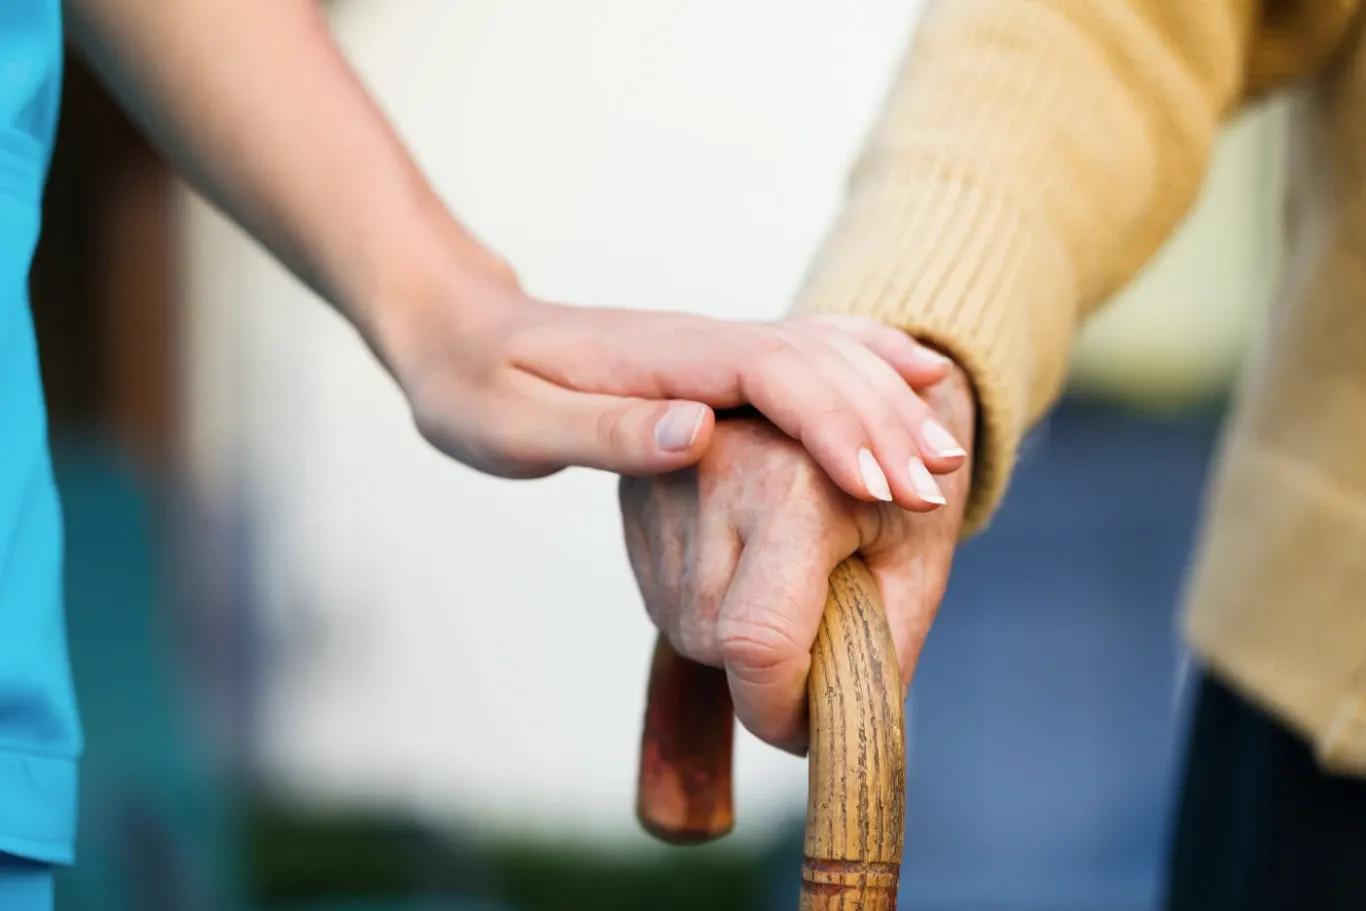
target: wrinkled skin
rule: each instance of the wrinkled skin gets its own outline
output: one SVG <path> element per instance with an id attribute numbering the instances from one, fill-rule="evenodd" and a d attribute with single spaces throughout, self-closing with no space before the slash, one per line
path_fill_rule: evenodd
<path id="1" fill-rule="evenodd" d="M 682 655 L 726 670 L 739 719 L 761 739 L 796 753 L 805 749 L 805 683 L 831 570 L 848 555 L 860 552 L 879 586 L 896 643 L 903 681 L 908 686 L 946 585 L 970 483 L 971 465 L 940 478 L 949 505 L 927 513 L 908 512 L 893 505 L 859 501 L 844 495 L 801 447 L 757 417 L 719 422 L 709 450 L 694 468 L 660 477 L 623 479 L 619 490 L 628 551 L 650 617 Z M 971 386 L 956 368 L 949 378 L 927 391 L 926 398 L 949 429 L 970 448 L 975 417 Z"/>

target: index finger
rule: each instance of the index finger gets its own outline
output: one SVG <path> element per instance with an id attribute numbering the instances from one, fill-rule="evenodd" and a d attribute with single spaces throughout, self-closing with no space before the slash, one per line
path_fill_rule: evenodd
<path id="1" fill-rule="evenodd" d="M 847 314 L 814 314 L 799 318 L 802 322 L 831 329 L 857 342 L 888 364 L 912 388 L 923 389 L 944 379 L 953 363 L 950 358 L 925 345 L 904 331 L 870 317 Z"/>

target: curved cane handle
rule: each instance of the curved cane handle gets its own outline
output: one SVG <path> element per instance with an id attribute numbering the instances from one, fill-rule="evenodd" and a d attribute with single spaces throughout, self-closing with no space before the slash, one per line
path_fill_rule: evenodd
<path id="1" fill-rule="evenodd" d="M 643 827 L 660 839 L 677 844 L 696 844 L 717 838 L 731 831 L 734 821 L 731 768 L 734 721 L 732 701 L 724 671 L 695 663 L 679 655 L 662 635 L 657 640 L 650 676 L 638 780 L 637 815 Z"/>
<path id="2" fill-rule="evenodd" d="M 808 688 L 810 712 L 809 794 L 800 911 L 892 911 L 895 907 L 904 834 L 905 749 L 901 682 L 895 650 L 875 585 L 862 561 L 851 557 L 836 568 L 813 653 Z M 733 822 L 730 779 L 732 712 L 723 672 L 681 659 L 661 638 L 652 670 L 640 772 L 638 812 L 645 827 L 666 841 L 697 842 L 726 833 Z"/>

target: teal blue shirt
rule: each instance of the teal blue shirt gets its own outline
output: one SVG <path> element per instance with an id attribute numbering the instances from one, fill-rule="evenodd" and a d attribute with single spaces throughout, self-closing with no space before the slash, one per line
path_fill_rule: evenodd
<path id="1" fill-rule="evenodd" d="M 81 739 L 67 657 L 60 576 L 62 536 L 61 517 L 51 470 L 45 415 L 27 287 L 30 264 L 40 225 L 40 204 L 59 108 L 62 43 L 60 0 L 0 0 L 0 852 L 47 862 L 71 862 L 76 806 L 76 765 Z"/>

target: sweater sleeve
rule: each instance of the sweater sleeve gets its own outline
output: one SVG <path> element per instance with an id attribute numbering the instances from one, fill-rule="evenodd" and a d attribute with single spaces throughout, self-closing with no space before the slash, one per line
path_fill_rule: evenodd
<path id="1" fill-rule="evenodd" d="M 1217 129 L 1224 117 L 1246 97 L 1319 66 L 1340 39 L 1360 0 L 1197 0 L 942 0 L 932 6 L 918 30 L 881 117 L 857 162 L 842 212 L 826 239 L 796 304 L 799 311 L 861 313 L 891 323 L 949 352 L 970 373 L 981 416 L 968 529 L 985 524 L 1006 486 L 1021 436 L 1059 394 L 1078 321 L 1132 276 L 1168 236 L 1197 195 Z"/>

